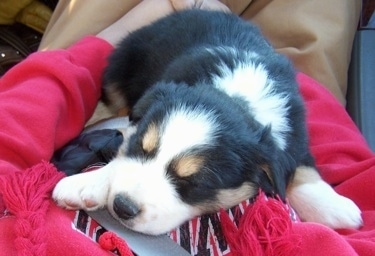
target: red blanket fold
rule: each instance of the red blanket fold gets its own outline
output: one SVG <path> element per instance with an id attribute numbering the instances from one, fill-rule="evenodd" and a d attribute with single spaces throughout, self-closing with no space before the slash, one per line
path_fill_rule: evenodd
<path id="1" fill-rule="evenodd" d="M 369 148 L 363 137 L 345 110 L 328 91 L 312 79 L 300 73 L 297 78 L 301 86 L 301 90 L 307 106 L 307 117 L 311 149 L 316 159 L 317 165 L 324 179 L 331 184 L 337 192 L 353 200 L 361 208 L 364 222 L 363 227 L 358 230 L 339 230 L 335 232 L 317 224 L 307 223 L 300 223 L 294 224 L 294 229 L 303 236 L 302 255 L 371 255 L 375 255 L 375 155 Z"/>

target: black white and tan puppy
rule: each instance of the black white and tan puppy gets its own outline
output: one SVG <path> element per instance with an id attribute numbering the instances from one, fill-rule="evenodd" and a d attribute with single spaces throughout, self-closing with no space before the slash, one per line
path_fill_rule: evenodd
<path id="1" fill-rule="evenodd" d="M 295 71 L 287 58 L 275 52 L 256 27 L 234 15 L 215 11 L 190 10 L 175 13 L 135 32 L 123 40 L 111 56 L 104 77 L 104 99 L 112 109 L 129 108 L 131 124 L 126 133 L 126 143 L 115 158 L 106 166 L 96 171 L 67 177 L 59 182 L 52 195 L 59 205 L 71 209 L 79 208 L 90 210 L 106 207 L 122 224 L 136 231 L 151 234 L 158 234 L 167 232 L 193 217 L 231 207 L 257 194 L 260 188 L 270 196 L 277 195 L 283 199 L 287 198 L 303 220 L 319 222 L 333 228 L 358 228 L 362 223 L 360 210 L 352 201 L 335 193 L 333 189 L 321 179 L 315 167 L 313 158 L 309 152 L 304 107 L 295 78 Z"/>

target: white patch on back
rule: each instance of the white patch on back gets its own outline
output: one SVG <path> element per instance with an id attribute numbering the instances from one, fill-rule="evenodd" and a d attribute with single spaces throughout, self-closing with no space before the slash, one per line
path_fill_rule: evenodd
<path id="1" fill-rule="evenodd" d="M 273 81 L 269 78 L 268 74 L 263 65 L 259 64 L 257 65 L 252 61 L 257 57 L 256 53 L 247 53 L 245 62 L 237 64 L 237 67 L 233 70 L 223 63 L 219 64 L 221 69 L 221 76 L 213 76 L 213 81 L 216 87 L 232 97 L 240 97 L 248 102 L 248 106 L 257 121 L 264 125 L 264 126 L 271 125 L 272 135 L 280 148 L 285 149 L 286 145 L 285 134 L 291 130 L 287 119 L 288 107 L 288 96 L 278 93 L 277 95 L 273 89 Z M 227 50 L 235 54 L 232 48 Z M 213 50 L 208 51 L 213 53 Z M 221 52 L 223 49 L 219 49 Z"/>

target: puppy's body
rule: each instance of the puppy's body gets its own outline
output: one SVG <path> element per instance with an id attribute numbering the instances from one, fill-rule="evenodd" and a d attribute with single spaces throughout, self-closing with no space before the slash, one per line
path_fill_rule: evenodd
<path id="1" fill-rule="evenodd" d="M 256 194 L 260 188 L 270 195 L 278 194 L 284 200 L 289 182 L 288 196 L 303 219 L 318 221 L 333 227 L 357 227 L 361 222 L 359 209 L 349 200 L 336 194 L 320 177 L 316 170 L 309 150 L 302 99 L 299 94 L 292 65 L 285 57 L 276 53 L 255 27 L 233 15 L 217 12 L 192 10 L 173 14 L 133 33 L 123 41 L 111 57 L 105 74 L 104 99 L 114 111 L 125 107 L 130 109 L 132 125 L 129 129 L 126 147 L 121 154 L 105 167 L 93 173 L 82 174 L 62 180 L 55 189 L 54 196 L 62 206 L 68 207 L 72 205 L 87 209 L 94 209 L 105 206 L 125 225 L 137 231 L 153 234 L 163 233 L 196 216 L 223 208 L 231 207 Z M 66 187 L 74 188 L 72 192 L 65 192 Z M 323 188 L 330 196 L 320 194 Z M 333 204 L 331 209 L 320 209 Z M 292 181 L 295 174 L 297 183 Z"/>
<path id="2" fill-rule="evenodd" d="M 117 108 L 126 106 L 132 109 L 131 118 L 135 121 L 146 125 L 145 130 L 150 123 L 166 120 L 171 109 L 177 112 L 184 109 L 194 114 L 208 114 L 218 127 L 215 131 L 221 140 L 217 154 L 229 155 L 233 152 L 242 150 L 248 153 L 237 153 L 243 165 L 253 169 L 253 164 L 243 163 L 259 155 L 258 164 L 273 164 L 276 160 L 280 166 L 279 170 L 268 173 L 279 177 L 275 178 L 277 192 L 284 196 L 285 184 L 298 165 L 313 166 L 313 161 L 307 150 L 307 139 L 302 101 L 299 95 L 292 66 L 286 58 L 276 53 L 261 35 L 257 28 L 239 20 L 236 16 L 215 12 L 189 11 L 182 14 L 178 13 L 136 32 L 121 44 L 116 53 L 112 55 L 110 61 L 111 65 L 106 71 L 104 93 L 108 104 Z M 228 159 L 228 163 L 218 164 L 218 166 L 228 166 L 233 173 L 236 169 L 235 159 L 228 157 L 220 157 L 214 161 Z M 181 137 L 177 139 L 176 143 L 191 132 L 181 127 Z M 142 137 L 143 127 L 139 127 L 137 138 Z M 275 190 L 271 186 L 266 188 L 266 184 L 262 187 L 268 192 Z M 136 146 L 130 144 L 129 148 L 132 152 Z M 251 155 L 254 149 L 260 152 Z M 267 178 L 259 180 L 266 183 Z M 261 171 L 260 175 L 268 174 Z"/>

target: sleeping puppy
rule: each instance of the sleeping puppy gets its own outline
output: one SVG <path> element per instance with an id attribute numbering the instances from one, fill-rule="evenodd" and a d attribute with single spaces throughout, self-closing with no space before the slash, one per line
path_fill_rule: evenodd
<path id="1" fill-rule="evenodd" d="M 103 99 L 115 112 L 122 108 L 130 109 L 130 126 L 126 132 L 126 141 L 115 158 L 99 170 L 67 177 L 59 182 L 53 192 L 53 197 L 60 206 L 70 209 L 94 210 L 105 207 L 124 225 L 136 231 L 151 234 L 161 234 L 174 228 L 193 217 L 231 207 L 257 194 L 260 189 L 270 196 L 279 196 L 283 201 L 287 198 L 302 220 L 318 222 L 333 228 L 358 228 L 362 223 L 360 210 L 352 201 L 337 194 L 319 175 L 315 167 L 313 158 L 309 152 L 304 107 L 295 78 L 295 72 L 289 60 L 276 52 L 263 37 L 257 28 L 234 15 L 215 11 L 189 10 L 172 14 L 133 33 L 124 40 L 110 57 L 104 77 Z"/>

